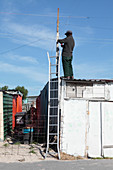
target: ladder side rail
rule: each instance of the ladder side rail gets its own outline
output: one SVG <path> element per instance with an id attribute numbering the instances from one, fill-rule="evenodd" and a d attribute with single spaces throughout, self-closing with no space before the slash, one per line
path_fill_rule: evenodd
<path id="1" fill-rule="evenodd" d="M 49 146 L 51 142 L 50 141 L 50 135 L 55 135 L 55 133 L 56 133 L 57 137 L 57 141 L 56 145 L 57 145 L 58 158 L 60 159 L 60 150 L 59 135 L 60 130 L 59 127 L 59 123 L 60 125 L 59 120 L 59 111 L 60 95 L 60 61 L 61 51 L 60 53 L 58 63 L 58 70 L 57 79 L 58 85 L 57 83 L 58 98 L 57 96 L 58 101 L 57 106 L 52 106 L 51 105 L 51 98 L 50 94 L 52 89 L 51 88 L 52 77 L 51 74 L 51 56 L 50 58 L 49 53 L 47 53 L 49 62 L 49 75 L 48 90 L 49 90 L 48 95 L 48 122 L 47 129 L 48 127 L 47 132 L 47 144 L 45 157 L 46 159 L 47 154 L 49 151 Z M 57 116 L 56 114 L 57 120 L 57 131 L 58 132 L 52 133 L 54 134 L 50 133 L 50 116 L 51 118 L 50 112 L 50 108 L 53 108 L 51 107 L 55 108 L 57 107 Z M 53 82 L 55 81 L 52 82 L 54 83 L 57 81 Z"/>
<path id="2" fill-rule="evenodd" d="M 59 120 L 60 116 L 59 113 L 60 115 L 59 111 L 60 107 L 59 109 L 60 101 L 60 64 L 61 50 L 60 53 L 58 63 L 58 115 L 57 120 L 58 118 L 57 123 L 58 121 L 57 130 L 57 134 L 58 132 L 57 139 L 57 144 L 58 156 L 59 160 L 60 158 L 60 145 L 59 141 L 60 135 L 59 134 L 60 130 L 60 126 L 59 125 L 60 121 Z"/>
<path id="3" fill-rule="evenodd" d="M 48 51 L 47 54 L 49 62 L 49 76 L 48 89 L 48 117 L 47 130 L 47 145 L 45 157 L 46 158 L 48 150 L 49 150 L 49 124 L 50 110 L 50 81 L 51 77 L 50 72 L 51 74 L 51 67 L 50 69 L 51 64 L 50 59 Z"/>

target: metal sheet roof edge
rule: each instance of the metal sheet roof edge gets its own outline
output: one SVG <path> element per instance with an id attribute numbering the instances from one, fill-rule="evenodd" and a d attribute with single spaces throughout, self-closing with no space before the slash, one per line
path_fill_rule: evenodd
<path id="1" fill-rule="evenodd" d="M 113 83 L 113 79 L 68 79 L 61 77 L 61 79 L 67 82 L 72 82 L 83 83 L 81 82 L 86 83 Z"/>

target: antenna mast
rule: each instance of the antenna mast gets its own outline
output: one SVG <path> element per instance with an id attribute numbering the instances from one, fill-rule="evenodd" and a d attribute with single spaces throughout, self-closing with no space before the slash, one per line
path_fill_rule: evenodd
<path id="1" fill-rule="evenodd" d="M 51 145 L 55 145 L 56 150 L 57 148 L 58 153 L 58 157 L 60 160 L 60 112 L 59 114 L 60 106 L 60 58 L 61 52 L 59 56 L 59 47 L 57 42 L 59 38 L 59 9 L 58 7 L 57 20 L 57 29 L 56 46 L 56 56 L 49 56 L 49 52 L 48 54 L 49 64 L 49 74 L 48 91 L 48 112 L 47 135 L 47 145 L 45 157 L 46 159 L 47 153 L 48 153 L 52 154 L 49 151 L 49 147 L 50 149 Z M 55 60 L 55 61 L 53 60 L 54 58 Z M 55 63 L 56 60 L 56 65 Z"/>
<path id="2" fill-rule="evenodd" d="M 59 44 L 57 42 L 59 38 L 59 9 L 58 7 L 57 14 L 57 30 L 56 43 L 56 76 L 58 75 L 57 72 L 58 74 L 58 69 L 59 55 Z"/>
<path id="3" fill-rule="evenodd" d="M 58 7 L 57 14 L 57 41 L 59 37 L 59 9 Z"/>

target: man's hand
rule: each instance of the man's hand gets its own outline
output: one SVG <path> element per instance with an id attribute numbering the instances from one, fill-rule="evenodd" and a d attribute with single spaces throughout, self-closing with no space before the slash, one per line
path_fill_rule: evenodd
<path id="1" fill-rule="evenodd" d="M 59 40 L 57 40 L 57 45 L 59 42 Z"/>
<path id="2" fill-rule="evenodd" d="M 64 44 L 61 44 L 62 49 L 64 46 Z"/>

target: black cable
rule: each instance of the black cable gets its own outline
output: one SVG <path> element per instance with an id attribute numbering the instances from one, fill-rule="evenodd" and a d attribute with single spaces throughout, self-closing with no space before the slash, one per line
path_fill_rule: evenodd
<path id="1" fill-rule="evenodd" d="M 45 40 L 43 39 L 39 39 L 37 40 L 32 42 L 19 46 L 15 48 L 10 49 L 6 51 L 0 53 L 0 55 L 7 53 L 11 51 L 13 51 L 21 48 L 29 45 L 33 43 L 37 42 L 41 40 Z M 56 39 L 52 39 L 50 40 L 54 40 Z M 48 39 L 50 39 L 49 37 Z"/>

